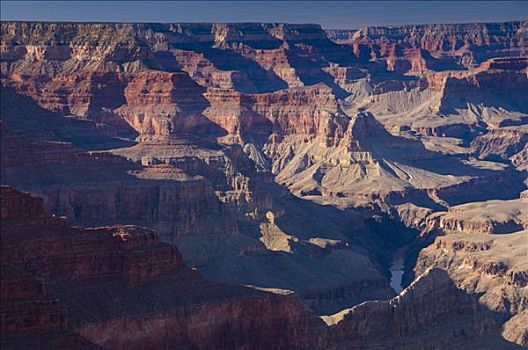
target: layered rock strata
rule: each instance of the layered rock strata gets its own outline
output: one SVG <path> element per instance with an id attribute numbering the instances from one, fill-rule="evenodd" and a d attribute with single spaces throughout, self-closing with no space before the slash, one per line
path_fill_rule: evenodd
<path id="1" fill-rule="evenodd" d="M 149 268 L 151 245 L 166 246 L 142 230 L 129 227 L 91 230 L 56 228 L 83 237 L 77 246 L 68 239 L 54 244 L 83 256 L 43 255 L 30 264 L 30 276 L 16 266 L 8 269 L 10 293 L 25 293 L 16 285 L 27 286 L 28 298 L 42 299 L 47 316 L 32 322 L 50 347 L 71 344 L 93 346 L 77 334 L 106 348 L 173 344 L 201 348 L 254 348 L 259 342 L 272 348 L 364 347 L 381 345 L 440 348 L 479 340 L 492 346 L 508 346 L 498 336 L 524 345 L 523 267 L 518 249 L 502 255 L 508 245 L 521 243 L 526 226 L 525 201 L 518 196 L 526 187 L 527 62 L 525 22 L 368 28 L 348 33 L 325 32 L 317 25 L 261 24 L 156 24 L 3 22 L 1 51 L 2 115 L 2 182 L 44 195 L 44 207 L 55 215 L 66 215 L 74 225 L 90 226 L 134 224 L 156 229 L 164 240 L 176 243 L 188 264 L 216 283 L 205 282 L 183 267 L 165 266 L 156 252 Z M 208 305 L 209 297 L 223 294 L 216 281 L 292 291 L 319 314 L 331 314 L 368 300 L 387 300 L 395 295 L 389 284 L 390 257 L 397 248 L 410 243 L 409 253 L 419 255 L 416 266 L 407 256 L 404 277 L 426 275 L 396 301 L 363 304 L 347 326 L 336 325 L 322 332 L 312 313 L 305 322 L 294 296 L 270 296 L 233 287 L 228 304 Z M 99 262 L 86 250 L 95 235 L 102 243 L 128 234 L 140 240 L 132 251 L 142 263 L 138 267 L 118 245 L 103 251 Z M 234 317 L 225 321 L 234 336 L 223 336 L 224 328 L 210 333 L 200 328 L 209 315 L 223 313 Z M 434 309 L 419 312 L 420 306 L 436 288 Z M 154 302 L 139 306 L 134 300 L 151 300 L 153 294 L 163 301 L 150 317 Z M 427 334 L 426 322 L 431 322 L 434 335 L 428 344 L 419 339 Z M 41 251 L 30 238 L 23 255 Z M 449 324 L 452 305 L 465 315 Z M 144 329 L 159 330 L 140 339 L 134 337 Z M 448 247 L 460 245 L 484 247 L 473 251 Z M 262 332 L 258 333 L 258 314 L 266 315 Z M 91 289 L 86 279 L 105 280 Z M 238 331 L 264 335 L 251 340 Z M 203 294 L 188 286 L 206 284 Z M 448 273 L 429 271 L 429 266 L 440 266 Z M 423 245 L 446 234 L 419 254 Z M 276 306 L 289 312 L 274 317 Z M 24 329 L 12 344 L 22 344 Z M 450 244 L 452 234 L 465 242 Z M 496 242 L 488 250 L 480 240 Z M 288 337 L 278 328 L 290 329 L 294 336 Z M 174 333 L 185 322 L 194 326 Z M 165 279 L 174 270 L 187 272 Z M 113 303 L 132 314 L 118 313 Z M 237 320 L 249 314 L 249 325 Z M 52 282 L 41 289 L 39 279 Z M 96 269 L 104 272 L 104 276 L 91 276 Z M 174 302 L 172 292 L 185 297 Z M 389 338 L 401 334 L 401 344 Z M 158 319 L 161 310 L 174 310 Z M 117 267 L 115 258 L 128 263 Z M 470 281 L 457 273 L 465 270 Z M 64 269 L 54 270 L 56 260 Z"/>
<path id="2" fill-rule="evenodd" d="M 155 233 L 145 228 L 126 225 L 85 229 L 68 226 L 65 218 L 48 216 L 43 211 L 43 200 L 2 185 L 1 191 L 2 287 L 1 330 L 2 348 L 21 349 L 29 347 L 72 349 L 141 349 L 154 346 L 165 347 L 239 349 L 262 347 L 273 349 L 293 349 L 362 348 L 384 344 L 397 348 L 439 348 L 455 344 L 486 340 L 491 349 L 512 345 L 500 337 L 496 317 L 476 302 L 475 297 L 464 293 L 455 287 L 445 271 L 438 269 L 428 270 L 396 298 L 385 302 L 367 302 L 332 316 L 318 318 L 292 294 L 285 291 L 272 293 L 247 287 L 214 283 L 204 280 L 197 271 L 187 268 L 175 246 L 161 242 Z M 506 325 L 508 338 L 515 338 L 514 326 Z M 456 310 L 456 322 L 451 318 Z M 428 333 L 428 342 L 422 341 Z"/>
<path id="3" fill-rule="evenodd" d="M 119 226 L 83 229 L 69 228 L 65 218 L 48 216 L 43 213 L 43 200 L 4 186 L 2 190 L 2 261 L 2 348 L 22 348 L 40 341 L 39 348 L 83 348 L 140 349 L 154 346 L 167 347 L 218 348 L 253 348 L 259 346 L 274 348 L 305 348 L 309 346 L 307 335 L 318 334 L 321 323 L 291 295 L 279 295 L 242 287 L 217 284 L 203 280 L 199 274 L 185 266 L 175 246 L 161 242 L 155 233 L 143 228 L 131 226 Z"/>

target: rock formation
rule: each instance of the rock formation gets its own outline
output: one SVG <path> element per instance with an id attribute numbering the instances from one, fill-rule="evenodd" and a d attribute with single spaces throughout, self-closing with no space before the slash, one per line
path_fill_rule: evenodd
<path id="1" fill-rule="evenodd" d="M 479 295 L 479 305 L 484 305 L 490 310 L 497 312 L 502 322 L 506 321 L 503 327 L 503 336 L 507 339 L 522 345 L 527 345 L 526 327 L 521 325 L 526 310 L 528 306 L 526 289 L 528 272 L 526 264 L 526 247 L 528 243 L 527 230 L 515 233 L 493 235 L 473 233 L 458 233 L 445 236 L 437 237 L 433 244 L 420 252 L 415 268 L 416 275 L 420 274 L 427 268 L 433 266 L 445 268 L 458 287 L 471 294 Z"/>
<path id="2" fill-rule="evenodd" d="M 2 238 L 10 248 L 2 259 L 2 306 L 2 325 L 8 347 L 28 348 L 41 341 L 48 347 L 124 348 L 135 347 L 251 348 L 371 348 L 388 344 L 394 348 L 440 348 L 477 343 L 494 348 L 526 343 L 525 265 L 521 262 L 527 226 L 528 59 L 526 22 L 373 27 L 352 31 L 324 31 L 319 25 L 248 23 L 208 24 L 2 22 L 0 51 L 1 85 L 1 183 L 40 195 L 42 201 L 3 187 Z M 391 259 L 398 249 L 405 252 L 404 280 L 408 290 L 397 297 L 389 282 Z M 202 327 L 214 314 L 214 327 Z M 329 328 L 315 315 L 335 315 L 326 317 Z M 42 314 L 35 310 L 35 299 L 42 303 Z"/>
<path id="3" fill-rule="evenodd" d="M 427 230 L 438 230 L 444 233 L 458 232 L 465 233 L 496 234 L 511 233 L 528 230 L 528 217 L 526 209 L 528 201 L 524 198 L 504 201 L 494 200 L 483 202 L 474 202 L 449 208 L 448 212 L 439 212 L 432 214 L 427 217 Z"/>
<path id="4" fill-rule="evenodd" d="M 476 299 L 457 289 L 444 270 L 432 268 L 421 275 L 406 289 L 399 296 L 387 301 L 369 301 L 322 319 L 330 326 L 330 336 L 337 344 L 336 349 L 361 349 L 381 347 L 389 347 L 395 349 L 438 349 L 455 347 L 466 348 L 470 346 L 466 339 L 472 339 L 472 346 L 478 345 L 488 347 L 516 348 L 516 346 L 492 335 L 485 336 L 482 340 L 482 334 L 498 334 L 500 331 L 492 313 L 485 307 L 481 306 Z M 427 338 L 422 336 L 423 332 L 428 333 Z M 445 331 L 446 327 L 450 329 L 449 335 Z"/>
<path id="5" fill-rule="evenodd" d="M 203 280 L 199 273 L 186 267 L 175 246 L 162 242 L 154 232 L 144 228 L 132 226 L 116 226 L 84 229 L 69 228 L 65 218 L 44 215 L 42 199 L 3 186 L 1 190 L 2 244 L 2 347 L 19 349 L 35 346 L 42 348 L 87 348 L 138 349 L 159 345 L 163 347 L 222 348 L 251 348 L 262 346 L 269 348 L 306 348 L 309 335 L 320 333 L 322 323 L 291 295 L 280 295 L 243 287 L 217 284 Z"/>
<path id="6" fill-rule="evenodd" d="M 425 343 L 434 350 L 456 341 L 467 342 L 484 335 L 497 346 L 512 344 L 500 339 L 497 319 L 471 296 L 457 289 L 445 271 L 438 269 L 429 270 L 396 298 L 385 302 L 367 302 L 335 315 L 319 318 L 288 291 L 272 292 L 247 287 L 214 283 L 204 280 L 197 271 L 187 268 L 175 245 L 161 242 L 158 235 L 145 228 L 127 225 L 93 228 L 69 227 L 66 218 L 45 215 L 43 200 L 3 185 L 1 189 L 2 245 L 2 300 L 1 319 L 2 347 L 16 350 L 35 346 L 45 349 L 141 349 L 154 346 L 166 347 L 215 348 L 244 348 L 297 349 L 355 348 L 363 344 L 392 344 L 397 348 L 424 348 L 420 340 L 434 329 L 434 336 Z M 517 337 L 516 332 L 509 324 L 507 338 Z M 464 321 L 453 323 L 453 311 Z"/>
<path id="7" fill-rule="evenodd" d="M 489 58 L 508 56 L 526 56 L 527 22 L 506 22 L 502 23 L 435 24 L 421 25 L 409 25 L 390 27 L 366 27 L 356 31 L 342 30 L 329 31 L 329 37 L 337 42 L 349 44 L 353 47 L 355 54 L 360 57 L 371 58 L 383 58 L 386 62 L 389 69 L 394 70 L 399 67 L 416 72 L 420 70 L 416 66 L 425 64 L 427 68 L 437 70 L 476 66 Z"/>

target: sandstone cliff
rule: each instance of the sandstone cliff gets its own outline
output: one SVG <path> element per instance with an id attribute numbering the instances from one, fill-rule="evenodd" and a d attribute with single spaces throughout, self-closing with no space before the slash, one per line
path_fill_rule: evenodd
<path id="1" fill-rule="evenodd" d="M 472 66 L 477 65 L 491 57 L 511 56 L 521 56 L 526 54 L 527 26 L 526 22 L 508 22 L 502 23 L 435 24 L 419 25 L 408 25 L 389 27 L 367 27 L 354 31 L 338 30 L 328 31 L 329 37 L 338 42 L 353 45 L 355 54 L 361 57 L 373 57 L 386 59 L 388 67 L 395 69 L 398 65 L 404 69 L 421 70 L 417 67 L 421 64 L 433 69 L 453 69 L 459 66 Z M 417 58 L 412 57 L 417 54 Z"/>
<path id="2" fill-rule="evenodd" d="M 332 316 L 325 316 L 322 320 L 288 292 L 270 292 L 252 288 L 214 283 L 204 280 L 197 271 L 187 268 L 175 246 L 161 242 L 156 234 L 148 229 L 132 226 L 118 226 L 83 229 L 69 226 L 64 217 L 52 217 L 43 213 L 43 200 L 2 185 L 1 209 L 2 267 L 2 348 L 21 349 L 28 347 L 72 349 L 145 349 L 153 346 L 204 349 L 248 349 L 259 347 L 274 349 L 293 349 L 362 348 L 389 344 L 396 348 L 424 348 L 438 349 L 447 346 L 485 340 L 490 349 L 512 345 L 500 338 L 498 318 L 476 301 L 475 297 L 457 289 L 445 271 L 438 269 L 427 271 L 395 299 L 384 302 L 367 302 Z M 508 325 L 507 337 L 515 339 L 514 327 Z M 454 322 L 453 315 L 455 311 L 458 316 Z M 427 333 L 427 342 L 422 341 Z"/>
<path id="3" fill-rule="evenodd" d="M 99 348 L 93 344 L 112 349 L 142 349 L 154 346 L 194 348 L 253 348 L 259 346 L 270 348 L 306 348 L 312 339 L 316 342 L 322 323 L 292 296 L 274 294 L 236 286 L 216 284 L 203 280 L 197 272 L 186 268 L 175 246 L 161 242 L 155 233 L 143 228 L 131 226 L 118 226 L 89 229 L 69 228 L 65 218 L 44 215 L 42 199 L 2 186 L 2 229 L 2 347 L 23 349 L 40 341 L 38 348 Z"/>
<path id="4" fill-rule="evenodd" d="M 330 327 L 331 338 L 337 341 L 336 349 L 368 349 L 382 347 L 389 347 L 395 349 L 442 349 L 455 347 L 466 348 L 470 343 L 466 340 L 471 339 L 471 344 L 488 347 L 515 348 L 515 346 L 490 334 L 498 334 L 500 331 L 492 313 L 484 307 L 472 296 L 467 295 L 455 286 L 445 271 L 440 269 L 430 269 L 418 278 L 398 296 L 388 301 L 371 301 L 323 318 Z M 427 338 L 422 337 L 423 332 L 427 332 Z"/>

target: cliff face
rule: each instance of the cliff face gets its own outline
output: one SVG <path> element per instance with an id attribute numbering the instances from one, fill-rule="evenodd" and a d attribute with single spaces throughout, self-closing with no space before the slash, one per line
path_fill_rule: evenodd
<path id="1" fill-rule="evenodd" d="M 209 113 L 214 123 L 227 116 L 215 116 L 222 103 L 237 91 L 247 93 L 268 92 L 305 85 L 299 75 L 317 75 L 331 83 L 332 79 L 315 64 L 312 68 L 298 67 L 310 71 L 297 74 L 292 64 L 298 64 L 294 56 L 314 51 L 342 55 L 344 50 L 328 40 L 318 25 L 228 24 L 224 25 L 196 24 L 163 25 L 159 24 L 76 24 L 16 23 L 3 22 L 2 27 L 2 81 L 25 95 L 37 96 L 36 101 L 41 107 L 69 115 L 105 122 L 121 117 L 142 135 L 166 136 L 170 134 L 221 133 L 221 128 L 214 129 L 202 114 L 210 102 L 214 108 Z M 199 85 L 208 89 L 209 102 L 203 98 Z M 247 123 L 244 115 L 230 117 L 242 120 L 242 124 Z M 233 128 L 220 122 L 231 133 Z"/>
<path id="2" fill-rule="evenodd" d="M 171 134 L 182 134 L 195 132 L 211 123 L 200 114 L 206 107 L 206 100 L 202 97 L 200 88 L 184 73 L 142 73 L 134 77 L 127 85 L 124 91 L 126 104 L 115 111 L 122 117 L 141 135 L 155 135 L 161 137 Z"/>
<path id="3" fill-rule="evenodd" d="M 489 58 L 507 56 L 522 56 L 526 54 L 527 27 L 526 22 L 508 22 L 504 23 L 407 25 L 391 27 L 368 27 L 355 31 L 329 31 L 329 37 L 338 42 L 352 45 L 355 54 L 361 57 L 385 58 L 389 69 L 397 70 L 397 68 L 414 71 L 420 71 L 425 67 L 432 69 L 452 69 L 458 67 L 469 67 L 478 65 Z"/>
<path id="4" fill-rule="evenodd" d="M 68 229 L 65 218 L 44 216 L 42 199 L 30 197 L 29 194 L 21 193 L 9 187 L 2 187 L 2 216 L 5 223 L 2 232 L 2 240 L 5 247 L 2 256 L 2 263 L 18 266 L 23 266 L 38 276 L 55 280 L 64 280 L 88 278 L 103 276 L 123 279 L 131 284 L 143 284 L 156 277 L 183 265 L 181 256 L 174 247 L 168 245 L 160 246 L 158 237 L 152 232 L 133 227 L 123 226 L 82 230 L 77 233 Z M 21 225 L 25 219 L 28 225 Z M 135 254 L 129 255 L 130 249 Z M 72 254 L 65 255 L 65 250 Z M 98 249 L 93 248 L 100 245 Z"/>
<path id="5" fill-rule="evenodd" d="M 25 135 L 2 130 L 2 176 L 4 183 L 15 183 L 22 188 L 44 194 L 46 198 L 45 204 L 48 210 L 59 215 L 65 215 L 78 224 L 89 225 L 117 223 L 121 222 L 142 224 L 158 229 L 169 238 L 183 234 L 198 232 L 208 225 L 205 217 L 213 218 L 221 213 L 222 209 L 209 184 L 204 178 L 188 176 L 175 166 L 144 166 L 107 153 L 97 152 L 88 154 L 72 147 L 68 144 L 32 139 Z M 26 176 L 22 176 L 28 166 L 38 170 Z M 218 227 L 226 232 L 234 232 L 227 225 Z M 159 181 L 150 181 L 151 176 Z"/>
<path id="6" fill-rule="evenodd" d="M 528 271 L 525 263 L 527 239 L 526 214 L 526 200 L 521 193 L 521 198 L 507 201 L 491 201 L 470 203 L 449 208 L 448 212 L 430 214 L 426 221 L 422 235 L 434 242 L 419 252 L 414 269 L 414 275 L 418 276 L 432 266 L 445 269 L 458 288 L 479 296 L 479 303 L 500 315 L 501 322 L 507 321 L 502 325 L 502 335 L 507 339 L 522 345 L 527 345 L 525 327 L 518 326 L 523 319 L 527 307 L 526 300 L 526 290 Z"/>
<path id="7" fill-rule="evenodd" d="M 518 127 L 514 126 L 509 128 L 502 128 L 490 131 L 484 135 L 479 136 L 472 140 L 471 146 L 480 157 L 492 159 L 494 157 L 498 157 L 504 159 L 508 159 L 517 153 L 521 152 L 528 142 L 528 135 L 523 127 Z"/>
<path id="8" fill-rule="evenodd" d="M 467 295 L 455 286 L 445 271 L 440 269 L 432 269 L 427 271 L 417 279 L 397 297 L 387 301 L 371 301 L 323 318 L 330 327 L 330 332 L 332 339 L 336 339 L 340 348 L 356 349 L 373 348 L 379 346 L 389 346 L 396 349 L 441 349 L 456 345 L 460 346 L 466 342 L 468 338 L 477 343 L 500 346 L 500 339 L 494 345 L 492 339 L 478 340 L 478 334 L 499 334 L 499 328 L 490 311 L 480 305 L 475 298 Z M 425 340 L 419 335 L 427 329 L 428 336 Z M 446 327 L 450 328 L 451 332 L 447 336 L 444 331 Z M 456 318 L 467 319 L 460 323 Z M 503 341 L 502 346 L 508 347 L 508 343 Z M 453 316 L 454 311 L 457 316 Z"/>
<path id="9" fill-rule="evenodd" d="M 500 344 L 505 344 L 498 336 L 498 323 L 474 298 L 457 289 L 443 270 L 429 270 L 399 296 L 387 302 L 367 302 L 332 316 L 318 317 L 287 291 L 273 293 L 246 287 L 214 283 L 204 280 L 199 273 L 186 267 L 176 247 L 160 241 L 159 236 L 150 230 L 134 226 L 118 226 L 94 228 L 70 228 L 64 217 L 51 217 L 43 213 L 43 200 L 3 185 L 1 198 L 2 236 L 2 327 L 2 347 L 16 349 L 38 344 L 39 348 L 69 348 L 141 349 L 153 347 L 190 347 L 200 349 L 248 349 L 259 347 L 274 349 L 297 349 L 356 348 L 366 341 L 372 344 L 386 344 L 392 340 L 395 347 L 428 348 L 441 348 L 454 341 L 469 341 L 483 335 Z M 431 332 L 435 335 L 425 343 L 415 342 Z M 464 322 L 453 322 L 451 316 L 454 311 Z"/>
<path id="10" fill-rule="evenodd" d="M 469 293 L 479 294 L 479 303 L 498 314 L 502 322 L 508 320 L 503 327 L 503 334 L 505 338 L 523 345 L 528 345 L 525 328 L 518 326 L 523 318 L 527 307 L 526 300 L 526 289 L 528 272 L 525 263 L 527 238 L 526 230 L 521 232 L 496 235 L 485 235 L 474 233 L 469 237 L 465 234 L 451 234 L 445 237 L 438 237 L 433 244 L 421 251 L 416 262 L 415 272 L 417 276 L 430 266 L 440 267 L 446 270 L 458 287 Z"/>
<path id="11" fill-rule="evenodd" d="M 248 288 L 216 284 L 203 280 L 197 272 L 186 268 L 175 246 L 161 242 L 155 233 L 143 228 L 131 226 L 117 226 L 85 229 L 69 228 L 65 218 L 44 215 L 42 200 L 8 187 L 2 187 L 2 345 L 11 348 L 23 348 L 27 344 L 21 336 L 23 331 L 34 342 L 42 338 L 41 347 L 88 348 L 89 342 L 108 348 L 139 349 L 155 346 L 187 346 L 195 348 L 252 348 L 266 344 L 271 348 L 304 348 L 308 345 L 307 331 L 316 334 L 322 323 L 292 296 L 271 294 Z M 50 340 L 45 337 L 52 332 L 57 332 Z M 157 301 L 148 303 L 154 296 Z"/>
<path id="12" fill-rule="evenodd" d="M 527 203 L 526 198 L 522 198 L 506 201 L 494 200 L 483 202 L 476 202 L 452 207 L 446 212 L 438 212 L 429 216 L 426 221 L 427 231 L 433 231 L 437 230 L 443 233 L 459 232 L 464 233 L 489 234 L 502 234 L 518 232 L 528 229 L 527 214 L 524 209 Z"/>

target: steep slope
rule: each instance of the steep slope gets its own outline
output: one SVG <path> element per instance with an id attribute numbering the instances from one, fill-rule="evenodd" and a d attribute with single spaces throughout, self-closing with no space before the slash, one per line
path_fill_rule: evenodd
<path id="1" fill-rule="evenodd" d="M 456 287 L 444 270 L 432 268 L 426 271 L 398 296 L 388 301 L 369 301 L 330 316 L 322 317 L 330 327 L 330 337 L 338 343 L 335 349 L 372 349 L 377 348 L 408 349 L 425 349 L 466 348 L 475 346 L 488 349 L 499 348 L 503 349 L 518 348 L 515 344 L 510 343 L 499 337 L 500 329 L 492 312 L 479 304 L 474 296 L 467 295 Z"/>
<path id="2" fill-rule="evenodd" d="M 409 25 L 386 27 L 366 27 L 356 31 L 346 30 L 328 31 L 329 37 L 337 42 L 349 44 L 353 46 L 355 54 L 361 57 L 372 57 L 385 59 L 389 68 L 418 70 L 416 66 L 421 65 L 434 70 L 451 69 L 459 69 L 478 65 L 489 58 L 507 56 L 526 56 L 527 22 L 515 22 L 491 23 L 443 24 Z"/>
<path id="3" fill-rule="evenodd" d="M 99 344 L 102 348 L 123 349 L 140 349 L 152 346 L 190 348 L 253 348 L 260 345 L 269 348 L 306 348 L 309 334 L 316 334 L 323 324 L 292 296 L 274 294 L 241 287 L 211 283 L 202 279 L 199 273 L 186 267 L 175 246 L 161 242 L 155 233 L 143 228 L 131 226 L 119 226 L 84 229 L 67 227 L 66 218 L 46 216 L 43 212 L 43 200 L 2 185 L 2 262 L 2 347 L 14 349 L 36 346 L 40 348 L 99 348 L 88 344 Z"/>
<path id="4" fill-rule="evenodd" d="M 214 283 L 204 280 L 197 271 L 187 268 L 175 246 L 161 242 L 154 232 L 144 228 L 126 225 L 95 228 L 69 227 L 65 218 L 44 215 L 42 200 L 3 185 L 1 191 L 2 287 L 1 330 L 2 348 L 23 349 L 28 347 L 72 349 L 141 349 L 154 346 L 202 349 L 248 349 L 259 347 L 274 349 L 295 349 L 362 348 L 389 344 L 396 348 L 427 348 L 436 349 L 455 344 L 482 342 L 490 349 L 515 347 L 500 337 L 497 317 L 477 302 L 475 297 L 456 288 L 444 270 L 436 269 L 427 271 L 396 298 L 385 302 L 367 302 L 332 316 L 318 318 L 292 294 L 264 291 L 246 287 Z"/>

